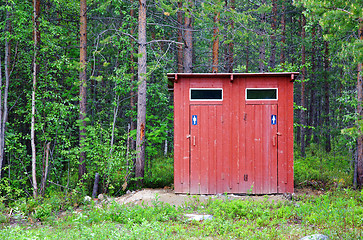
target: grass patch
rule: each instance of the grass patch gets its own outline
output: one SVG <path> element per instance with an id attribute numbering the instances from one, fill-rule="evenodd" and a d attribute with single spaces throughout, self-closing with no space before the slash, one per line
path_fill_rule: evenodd
<path id="1" fill-rule="evenodd" d="M 318 233 L 327 235 L 332 239 L 358 239 L 363 237 L 363 192 L 346 189 L 327 193 L 320 196 L 299 196 L 290 201 L 270 202 L 266 200 L 260 201 L 255 201 L 251 198 L 246 200 L 211 200 L 205 203 L 196 202 L 178 208 L 163 203 L 155 199 L 152 206 L 134 206 L 120 205 L 116 203 L 107 204 L 102 207 L 91 205 L 85 206 L 77 211 L 69 211 L 65 216 L 54 219 L 46 219 L 37 227 L 27 224 L 18 224 L 14 225 L 4 224 L 0 232 L 0 239 L 130 239 L 278 239 L 297 239 L 304 236 Z M 189 221 L 184 217 L 185 213 L 213 214 L 213 220 L 197 221 Z"/>

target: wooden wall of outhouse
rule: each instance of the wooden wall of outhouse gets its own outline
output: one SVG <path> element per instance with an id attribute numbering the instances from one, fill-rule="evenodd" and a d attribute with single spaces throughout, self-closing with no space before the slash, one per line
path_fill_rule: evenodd
<path id="1" fill-rule="evenodd" d="M 173 82 L 174 94 L 174 188 L 176 193 L 203 194 L 234 193 L 243 193 L 264 194 L 294 192 L 293 179 L 293 80 L 298 73 L 288 73 L 234 73 L 190 74 L 184 73 L 168 74 L 168 78 Z"/>

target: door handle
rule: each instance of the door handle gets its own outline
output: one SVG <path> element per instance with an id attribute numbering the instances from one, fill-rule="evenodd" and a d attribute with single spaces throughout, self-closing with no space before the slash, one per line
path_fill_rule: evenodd
<path id="1" fill-rule="evenodd" d="M 273 136 L 273 146 L 276 146 L 276 136 Z"/>
<path id="2" fill-rule="evenodd" d="M 193 136 L 193 146 L 197 145 L 196 144 L 196 138 L 197 137 Z"/>

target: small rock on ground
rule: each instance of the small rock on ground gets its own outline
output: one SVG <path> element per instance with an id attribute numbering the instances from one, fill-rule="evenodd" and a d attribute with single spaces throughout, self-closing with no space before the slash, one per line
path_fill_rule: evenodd
<path id="1" fill-rule="evenodd" d="M 213 219 L 213 216 L 212 215 L 208 215 L 192 214 L 185 214 L 184 216 L 188 218 L 188 220 L 191 220 L 189 221 L 193 220 L 200 221 L 205 220 L 209 220 Z"/>
<path id="2" fill-rule="evenodd" d="M 306 236 L 300 239 L 301 240 L 329 240 L 329 237 L 325 235 L 319 234 L 313 234 L 315 235 Z"/>

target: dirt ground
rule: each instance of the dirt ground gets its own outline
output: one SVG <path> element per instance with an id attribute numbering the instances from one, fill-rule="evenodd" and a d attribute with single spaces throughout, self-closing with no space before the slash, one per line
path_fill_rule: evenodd
<path id="1" fill-rule="evenodd" d="M 241 199 L 243 200 L 248 199 L 259 200 L 263 200 L 267 198 L 269 202 L 276 201 L 285 201 L 291 199 L 291 195 L 280 194 L 260 195 L 241 195 L 231 194 L 223 195 L 225 194 L 209 195 L 197 195 L 175 194 L 173 190 L 168 188 L 162 189 L 144 189 L 136 191 L 130 192 L 122 196 L 114 199 L 121 204 L 128 204 L 139 205 L 143 204 L 151 206 L 156 199 L 159 201 L 172 205 L 177 206 L 182 206 L 186 204 L 191 204 L 194 202 L 205 202 L 211 199 L 227 199 L 231 200 L 236 199 Z M 308 188 L 296 188 L 294 194 L 295 196 L 310 195 L 316 196 L 324 194 L 324 189 L 318 190 Z"/>
<path id="2" fill-rule="evenodd" d="M 268 195 L 264 196 L 260 195 L 239 195 L 231 194 L 223 195 L 225 194 L 209 195 L 193 195 L 179 194 L 175 194 L 173 190 L 169 189 L 143 189 L 138 191 L 133 191 L 115 199 L 118 203 L 123 204 L 132 204 L 139 205 L 143 204 L 151 206 L 156 199 L 159 201 L 172 205 L 177 206 L 182 206 L 186 204 L 191 204 L 194 202 L 205 202 L 211 199 L 227 199 L 231 200 L 236 199 L 243 199 L 263 200 L 267 198 L 269 202 L 270 201 L 286 201 L 287 197 L 281 194 Z"/>

